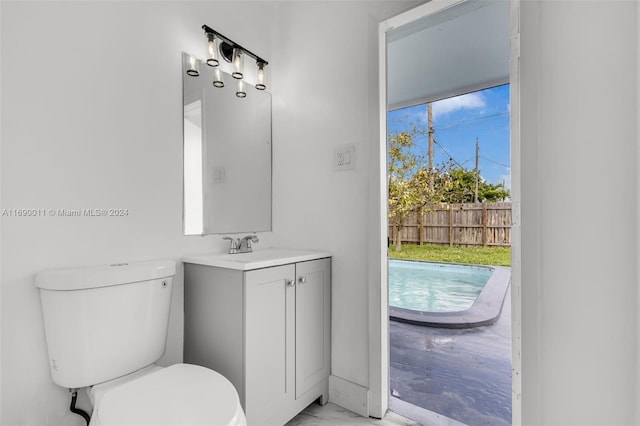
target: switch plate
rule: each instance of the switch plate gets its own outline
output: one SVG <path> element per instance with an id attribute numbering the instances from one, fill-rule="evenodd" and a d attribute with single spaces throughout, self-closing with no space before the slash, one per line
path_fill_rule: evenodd
<path id="1" fill-rule="evenodd" d="M 226 172 L 225 167 L 221 166 L 219 166 L 213 168 L 213 183 L 217 184 L 221 184 L 225 183 L 226 177 Z"/>
<path id="2" fill-rule="evenodd" d="M 336 148 L 334 152 L 334 170 L 338 171 L 349 170 L 353 170 L 355 167 L 355 145 L 351 144 L 347 145 L 343 145 Z"/>

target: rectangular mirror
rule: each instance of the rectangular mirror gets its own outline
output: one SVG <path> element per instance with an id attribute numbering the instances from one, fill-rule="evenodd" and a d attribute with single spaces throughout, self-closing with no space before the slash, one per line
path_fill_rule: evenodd
<path id="1" fill-rule="evenodd" d="M 246 98 L 236 97 L 237 80 L 222 71 L 223 88 L 213 87 L 214 68 L 200 63 L 198 76 L 187 75 L 185 67 L 191 57 L 183 52 L 184 170 L 184 197 L 183 214 L 185 235 L 271 231 L 272 150 L 271 145 L 271 94 L 243 81 Z"/>

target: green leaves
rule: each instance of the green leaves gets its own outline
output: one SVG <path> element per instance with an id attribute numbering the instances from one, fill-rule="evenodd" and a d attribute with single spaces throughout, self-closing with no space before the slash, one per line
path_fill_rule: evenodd
<path id="1" fill-rule="evenodd" d="M 414 138 L 420 131 L 414 128 L 412 132 L 402 132 L 388 137 L 388 156 L 387 160 L 388 170 L 388 212 L 389 222 L 394 225 L 398 230 L 402 228 L 408 216 L 414 212 L 427 208 L 432 205 L 441 203 L 445 192 L 451 189 L 450 177 L 445 171 L 445 166 L 431 170 L 424 164 L 424 157 L 415 153 Z"/>
<path id="2" fill-rule="evenodd" d="M 451 168 L 448 172 L 451 177 L 452 187 L 445 192 L 443 201 L 450 203 L 470 203 L 474 201 L 476 174 L 475 170 L 469 170 L 458 167 L 456 168 Z M 501 184 L 491 184 L 487 182 L 478 175 L 478 202 L 492 202 L 503 201 L 510 197 L 510 191 Z"/>
<path id="3" fill-rule="evenodd" d="M 388 216 L 390 224 L 394 225 L 398 234 L 409 216 L 414 212 L 419 212 L 441 203 L 470 203 L 474 201 L 477 179 L 478 192 L 477 197 L 479 202 L 492 202 L 504 200 L 510 196 L 510 192 L 501 184 L 489 184 L 474 170 L 468 170 L 461 167 L 455 167 L 451 164 L 443 164 L 430 170 L 426 165 L 424 155 L 417 154 L 414 140 L 416 136 L 425 134 L 425 130 L 414 126 L 406 126 L 411 130 L 388 135 L 387 142 L 388 196 Z M 400 250 L 400 241 L 395 234 L 396 249 Z"/>

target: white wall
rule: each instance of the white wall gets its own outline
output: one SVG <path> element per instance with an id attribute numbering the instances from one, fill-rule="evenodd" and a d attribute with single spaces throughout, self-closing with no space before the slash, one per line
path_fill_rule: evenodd
<path id="1" fill-rule="evenodd" d="M 378 141 L 376 115 L 377 83 L 374 33 L 378 21 L 405 10 L 417 1 L 309 2 L 2 2 L 1 9 L 2 27 L 2 208 L 128 208 L 129 216 L 118 218 L 2 218 L 2 408 L 0 423 L 8 425 L 81 425 L 83 419 L 68 412 L 69 394 L 50 382 L 40 304 L 33 282 L 34 273 L 42 269 L 160 258 L 178 259 L 185 253 L 206 251 L 223 252 L 225 248 L 220 236 L 182 237 L 182 154 L 181 51 L 204 56 L 203 22 L 267 58 L 273 96 L 274 174 L 274 232 L 261 234 L 260 245 L 328 249 L 335 253 L 333 268 L 332 354 L 333 374 L 366 389 L 368 385 L 368 352 L 369 236 L 371 184 L 370 147 Z M 164 365 L 182 360 L 182 269 L 176 278 L 169 343 Z M 356 144 L 356 168 L 351 172 L 334 172 L 331 159 L 336 145 Z"/>
<path id="2" fill-rule="evenodd" d="M 274 149 L 274 227 L 276 238 L 281 245 L 331 250 L 334 254 L 332 266 L 332 374 L 353 384 L 365 392 L 369 385 L 369 287 L 379 284 L 379 278 L 369 276 L 370 246 L 380 240 L 370 223 L 370 217 L 380 213 L 371 209 L 370 190 L 377 194 L 378 182 L 370 177 L 379 175 L 374 153 L 378 145 L 378 128 L 377 117 L 377 41 L 375 37 L 378 22 L 403 11 L 417 2 L 329 2 L 286 3 L 278 11 L 278 24 L 274 42 L 273 71 L 274 111 L 273 115 Z M 355 170 L 334 171 L 332 162 L 335 148 L 345 144 L 355 144 Z M 344 403 L 342 399 L 331 396 L 332 400 Z"/>
<path id="3" fill-rule="evenodd" d="M 332 299 L 332 373 L 366 387 L 368 350 L 367 325 L 367 196 L 367 171 L 369 143 L 367 130 L 366 53 L 361 47 L 366 44 L 365 19 L 362 6 L 355 2 L 347 4 L 293 4 L 282 8 L 278 43 L 284 47 L 274 57 L 273 91 L 278 94 L 274 98 L 274 155 L 274 228 L 282 231 L 277 237 L 283 246 L 304 246 L 329 249 L 334 253 Z M 356 145 L 356 168 L 352 171 L 334 172 L 332 160 L 334 147 L 347 143 Z M 299 37 L 298 34 L 313 34 L 313 37 Z"/>
<path id="4" fill-rule="evenodd" d="M 33 285 L 33 273 L 48 268 L 154 258 L 178 258 L 186 252 L 225 250 L 220 236 L 183 237 L 181 232 L 182 166 L 181 50 L 203 55 L 201 24 L 207 23 L 268 58 L 274 99 L 274 232 L 261 235 L 261 244 L 327 249 L 334 251 L 332 373 L 361 386 L 368 387 L 368 307 L 369 271 L 370 219 L 372 167 L 378 167 L 370 147 L 377 142 L 371 67 L 377 67 L 371 24 L 408 8 L 405 2 L 307 2 L 299 4 L 256 2 L 113 2 L 1 2 L 2 36 L 2 208 L 59 208 L 128 207 L 130 216 L 122 218 L 2 218 L 2 425 L 82 425 L 82 419 L 68 412 L 68 393 L 50 382 L 38 295 Z M 602 2 L 523 2 L 522 57 L 523 416 L 526 424 L 621 424 L 637 422 L 638 341 L 638 241 L 637 70 L 637 3 L 623 2 L 611 7 Z M 178 272 L 166 364 L 182 360 L 182 270 Z M 335 173 L 330 162 L 335 146 L 348 143 L 356 144 L 356 170 Z M 584 237 L 589 224 L 609 217 L 613 208 L 616 216 L 593 244 Z"/>
<path id="5" fill-rule="evenodd" d="M 1 425 L 82 425 L 82 419 L 68 411 L 69 393 L 50 381 L 39 297 L 33 282 L 34 273 L 44 269 L 162 258 L 179 259 L 184 253 L 225 250 L 220 236 L 182 237 L 182 97 L 181 52 L 185 50 L 204 56 L 204 36 L 200 26 L 206 23 L 269 58 L 271 54 L 270 32 L 273 8 L 260 2 L 153 2 L 1 2 L 2 65 L 2 208 L 74 209 L 79 208 L 127 208 L 127 217 L 108 218 L 84 217 L 2 217 L 2 306 Z M 174 294 L 168 349 L 163 364 L 182 361 L 182 271 L 179 267 Z M 261 244 L 270 245 L 271 233 L 261 234 Z"/>
<path id="6" fill-rule="evenodd" d="M 638 2 L 525 2 L 521 6 L 522 239 L 522 379 L 523 423 L 533 425 L 576 424 L 638 424 L 638 331 L 638 160 Z"/>

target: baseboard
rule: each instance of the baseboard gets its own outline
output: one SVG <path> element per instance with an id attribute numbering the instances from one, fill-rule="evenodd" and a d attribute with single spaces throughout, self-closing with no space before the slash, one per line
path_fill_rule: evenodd
<path id="1" fill-rule="evenodd" d="M 364 417 L 369 417 L 369 412 L 368 389 L 362 386 L 336 376 L 332 375 L 329 378 L 329 401 Z"/>

